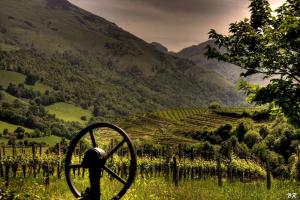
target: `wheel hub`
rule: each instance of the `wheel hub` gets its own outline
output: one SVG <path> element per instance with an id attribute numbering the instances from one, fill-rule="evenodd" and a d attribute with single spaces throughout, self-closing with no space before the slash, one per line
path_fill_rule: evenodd
<path id="1" fill-rule="evenodd" d="M 90 148 L 85 154 L 83 159 L 82 166 L 85 168 L 101 168 L 106 164 L 107 156 L 106 152 L 103 149 L 99 148 Z"/>

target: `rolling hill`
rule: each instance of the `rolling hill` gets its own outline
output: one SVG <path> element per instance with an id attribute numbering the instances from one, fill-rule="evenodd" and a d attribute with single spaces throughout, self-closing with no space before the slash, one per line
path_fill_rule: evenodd
<path id="1" fill-rule="evenodd" d="M 135 113 L 142 113 L 167 108 L 204 106 L 213 101 L 218 101 L 225 105 L 235 105 L 243 103 L 243 98 L 237 93 L 233 84 L 214 72 L 201 69 L 188 60 L 158 51 L 153 45 L 149 44 L 106 20 L 81 9 L 64 0 L 1 0 L 0 5 L 0 70 L 19 72 L 26 76 L 33 74 L 39 78 L 38 83 L 53 89 L 50 93 L 60 97 L 55 102 L 71 102 L 86 109 L 93 111 L 95 117 L 106 120 Z M 34 100 L 40 102 L 37 96 Z"/>

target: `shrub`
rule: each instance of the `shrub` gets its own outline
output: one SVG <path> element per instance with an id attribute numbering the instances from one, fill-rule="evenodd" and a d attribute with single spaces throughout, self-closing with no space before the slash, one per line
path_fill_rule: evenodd
<path id="1" fill-rule="evenodd" d="M 81 116 L 81 118 L 80 119 L 84 121 L 87 121 L 87 117 L 85 116 Z"/>
<path id="2" fill-rule="evenodd" d="M 219 135 L 222 139 L 223 141 L 229 139 L 230 135 L 230 130 L 231 132 L 232 126 L 230 124 L 226 124 L 221 126 L 216 130 L 216 135 Z"/>
<path id="3" fill-rule="evenodd" d="M 29 74 L 26 76 L 25 83 L 29 85 L 34 85 L 39 79 L 39 77 L 35 75 L 31 74 Z"/>
<path id="4" fill-rule="evenodd" d="M 237 137 L 239 142 L 242 142 L 244 138 L 244 135 L 247 133 L 248 129 L 244 122 L 242 122 L 237 125 L 239 126 L 237 126 L 235 131 L 234 131 Z"/>
<path id="5" fill-rule="evenodd" d="M 6 127 L 3 131 L 3 136 L 7 136 L 9 132 L 7 128 Z"/>
<path id="6" fill-rule="evenodd" d="M 247 159 L 250 155 L 250 151 L 246 144 L 244 143 L 239 143 L 237 146 L 237 148 L 236 153 L 239 158 L 243 159 Z"/>
<path id="7" fill-rule="evenodd" d="M 269 131 L 267 127 L 263 126 L 261 128 L 260 126 L 259 133 L 262 138 L 265 138 L 269 133 Z"/>
<path id="8" fill-rule="evenodd" d="M 252 148 L 254 144 L 255 144 L 262 140 L 262 139 L 258 132 L 252 130 L 250 131 L 249 131 L 245 134 L 244 139 L 245 142 L 249 148 Z"/>
<path id="9" fill-rule="evenodd" d="M 214 146 L 209 143 L 210 142 L 205 142 L 203 146 L 202 145 L 201 153 L 202 157 L 207 160 L 211 160 L 214 159 L 215 155 L 215 151 L 213 147 Z"/>
<path id="10" fill-rule="evenodd" d="M 221 107 L 220 103 L 218 102 L 213 102 L 207 107 L 210 109 L 220 109 Z"/>

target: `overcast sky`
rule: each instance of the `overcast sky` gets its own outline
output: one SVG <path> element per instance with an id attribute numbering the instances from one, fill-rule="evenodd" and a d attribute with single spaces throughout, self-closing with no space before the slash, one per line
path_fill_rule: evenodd
<path id="1" fill-rule="evenodd" d="M 221 33 L 226 34 L 228 26 L 231 23 L 249 16 L 248 8 L 249 0 L 68 0 L 72 3 L 84 9 L 103 17 L 148 42 L 158 42 L 164 45 L 171 51 L 178 51 L 189 46 L 198 44 L 207 40 L 208 36 L 207 34 L 210 29 L 215 29 Z M 285 0 L 269 0 L 272 7 L 276 7 L 282 4 Z"/>

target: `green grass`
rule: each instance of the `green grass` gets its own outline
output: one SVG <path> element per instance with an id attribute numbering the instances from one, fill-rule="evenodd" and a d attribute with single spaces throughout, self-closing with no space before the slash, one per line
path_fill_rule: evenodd
<path id="1" fill-rule="evenodd" d="M 15 46 L 9 44 L 1 43 L 0 44 L 0 50 L 3 51 L 12 51 L 19 50 L 19 48 Z"/>
<path id="2" fill-rule="evenodd" d="M 143 199 L 148 200 L 227 200 L 281 200 L 287 199 L 287 193 L 298 193 L 296 200 L 299 199 L 299 184 L 291 181 L 286 181 L 274 180 L 271 191 L 267 191 L 264 180 L 250 183 L 230 182 L 225 181 L 222 188 L 217 187 L 217 179 L 210 178 L 201 180 L 189 181 L 179 183 L 179 187 L 175 187 L 172 183 L 161 177 L 149 179 L 138 177 L 126 194 L 122 199 L 125 200 L 139 200 Z M 76 199 L 70 191 L 64 179 L 59 180 L 55 177 L 50 177 L 50 186 L 44 186 L 43 182 L 44 178 L 39 175 L 39 177 L 35 179 L 30 177 L 24 179 L 20 177 L 10 181 L 9 190 L 14 191 L 22 197 L 26 195 L 30 195 L 30 199 L 42 199 L 53 200 Z M 102 199 L 105 200 L 110 199 L 115 192 L 119 191 L 120 186 L 121 185 L 114 180 L 112 181 L 105 177 L 101 182 L 102 194 Z M 88 181 L 87 178 L 79 185 L 87 185 Z M 86 187 L 78 188 L 82 192 Z M 75 180 L 78 185 L 79 181 Z"/>
<path id="3" fill-rule="evenodd" d="M 52 105 L 46 107 L 46 109 L 50 114 L 54 114 L 56 117 L 65 121 L 72 122 L 70 121 L 77 122 L 78 122 L 83 124 L 87 122 L 80 119 L 82 116 L 86 116 L 88 120 L 91 116 L 91 112 L 87 110 L 85 110 L 79 107 L 72 104 L 66 103 L 56 103 Z"/>
<path id="4" fill-rule="evenodd" d="M 21 141 L 24 142 L 25 140 L 29 142 L 33 142 L 42 143 L 42 142 L 46 143 L 47 146 L 54 146 L 55 144 L 60 142 L 62 138 L 57 136 L 51 135 L 53 136 L 48 136 L 36 138 L 25 138 L 20 140 L 16 140 L 16 144 L 17 143 Z M 7 144 L 8 140 L 7 138 L 0 138 L 0 143 L 2 143 Z"/>
<path id="5" fill-rule="evenodd" d="M 33 132 L 33 130 L 28 128 L 23 127 L 23 126 L 11 124 L 3 121 L 0 121 L 0 132 L 1 132 L 6 128 L 10 131 L 8 132 L 13 132 L 17 127 L 21 127 L 25 129 L 25 131 L 31 133 L 29 132 Z"/>
<path id="6" fill-rule="evenodd" d="M 39 82 L 36 82 L 34 86 L 32 86 L 26 85 L 27 88 L 30 88 L 34 90 L 32 91 L 37 91 L 41 93 L 42 94 L 43 94 L 48 90 L 50 92 L 54 90 L 49 86 Z"/>
<path id="7" fill-rule="evenodd" d="M 16 100 L 18 100 L 23 104 L 27 105 L 28 103 L 24 100 L 13 96 L 4 91 L 0 91 L 1 94 L 2 92 L 3 96 L 3 97 L 1 101 L 0 102 L 4 102 L 11 103 L 15 101 Z"/>
<path id="8" fill-rule="evenodd" d="M 0 84 L 5 90 L 9 84 L 10 83 L 12 83 L 16 85 L 23 83 L 24 83 L 26 77 L 25 76 L 25 75 L 15 72 L 3 70 L 0 70 L 0 78 L 1 76 L 0 83 Z"/>

